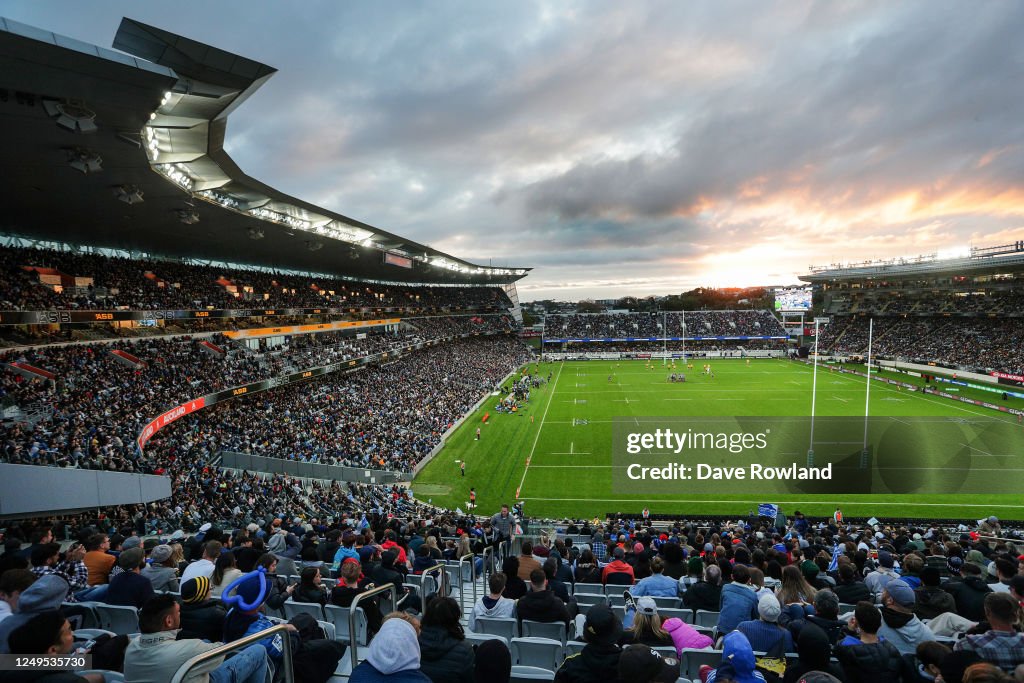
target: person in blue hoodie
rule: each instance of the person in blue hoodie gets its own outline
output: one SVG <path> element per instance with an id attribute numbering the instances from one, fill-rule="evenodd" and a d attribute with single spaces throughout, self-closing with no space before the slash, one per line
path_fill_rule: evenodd
<path id="1" fill-rule="evenodd" d="M 758 618 L 758 596 L 755 587 L 750 584 L 750 576 L 749 569 L 744 565 L 737 565 L 732 568 L 732 582 L 723 586 L 721 595 L 720 612 L 717 628 L 719 633 L 727 633 L 736 629 L 740 623 Z"/>
<path id="2" fill-rule="evenodd" d="M 754 653 L 749 641 L 744 634 L 738 631 L 733 631 L 725 635 L 721 662 L 717 669 L 710 670 L 707 675 L 706 683 L 714 683 L 718 679 L 732 681 L 736 683 L 765 683 L 765 678 L 756 668 Z"/>
<path id="3" fill-rule="evenodd" d="M 366 659 L 355 668 L 349 678 L 349 683 L 430 683 L 430 679 L 420 670 L 420 653 L 418 622 L 403 613 L 393 613 L 386 618 L 380 630 L 370 643 Z"/>

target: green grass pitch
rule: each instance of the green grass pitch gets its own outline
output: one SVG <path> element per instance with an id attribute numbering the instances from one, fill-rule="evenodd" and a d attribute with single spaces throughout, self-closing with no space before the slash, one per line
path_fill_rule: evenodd
<path id="1" fill-rule="evenodd" d="M 829 516 L 838 504 L 846 515 L 886 518 L 954 518 L 972 521 L 994 513 L 1002 519 L 1024 519 L 1024 497 L 1017 495 L 725 495 L 715 492 L 715 482 L 693 482 L 677 495 L 631 495 L 613 494 L 611 479 L 612 418 L 617 417 L 656 416 L 792 416 L 809 415 L 813 372 L 809 366 L 784 359 L 710 359 L 715 375 L 713 379 L 700 376 L 703 359 L 695 359 L 696 371 L 687 371 L 677 360 L 677 370 L 687 372 L 686 384 L 670 384 L 660 360 L 649 370 L 645 360 L 550 362 L 529 365 L 553 379 L 532 393 L 529 405 L 517 414 L 496 413 L 499 396 L 491 396 L 449 439 L 446 445 L 416 477 L 411 488 L 418 499 L 465 510 L 470 487 L 476 487 L 479 514 L 490 514 L 519 495 L 528 516 L 588 518 L 612 512 L 637 513 L 646 505 L 652 512 L 695 517 L 703 514 L 745 515 L 759 503 L 777 502 L 788 515 L 798 508 L 807 515 Z M 984 417 L 1017 421 L 1017 417 L 939 397 L 922 395 L 873 381 L 871 392 L 871 415 L 959 418 Z M 822 416 L 863 416 L 866 380 L 858 376 L 830 372 L 819 365 L 816 414 Z M 1006 475 L 1019 479 L 1024 456 L 1019 464 L 1007 466 Z M 977 391 L 978 397 L 992 402 L 994 395 Z M 466 463 L 465 477 L 459 472 L 462 460 Z M 481 427 L 481 440 L 475 440 L 476 428 Z M 900 380 L 921 383 L 902 374 Z M 489 421 L 480 420 L 489 411 Z"/>

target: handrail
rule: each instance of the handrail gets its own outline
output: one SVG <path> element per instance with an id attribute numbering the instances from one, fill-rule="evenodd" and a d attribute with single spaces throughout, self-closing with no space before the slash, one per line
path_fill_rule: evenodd
<path id="1" fill-rule="evenodd" d="M 289 628 L 290 624 L 278 624 L 270 628 L 244 637 L 200 654 L 193 657 L 180 666 L 172 678 L 170 683 L 182 683 L 190 671 L 199 664 L 249 646 L 277 633 L 283 633 L 283 654 L 282 658 L 283 674 L 283 683 L 294 683 L 294 675 L 292 661 L 291 639 L 288 634 L 294 627 Z"/>
<path id="2" fill-rule="evenodd" d="M 437 595 L 443 597 L 447 595 L 445 577 L 444 578 L 445 564 L 435 564 L 435 565 L 421 572 L 421 577 L 424 578 L 434 573 L 438 573 L 442 576 L 438 578 L 431 576 L 431 578 L 437 585 Z M 421 578 L 421 587 L 424 593 L 423 597 L 425 599 L 427 591 L 423 584 Z"/>
<path id="3" fill-rule="evenodd" d="M 498 543 L 498 559 L 502 561 L 507 557 L 508 549 L 508 541 L 503 540 Z"/>
<path id="4" fill-rule="evenodd" d="M 357 654 L 358 646 L 358 638 L 356 632 L 356 628 L 355 619 L 357 614 L 356 609 L 361 601 L 366 598 L 372 597 L 385 592 L 389 592 L 391 597 L 391 613 L 397 610 L 397 590 L 394 583 L 388 583 L 360 593 L 355 596 L 349 608 L 349 632 L 351 660 L 351 665 L 353 672 L 358 663 L 358 658 Z"/>
<path id="5" fill-rule="evenodd" d="M 459 570 L 459 579 L 460 583 L 459 590 L 459 600 L 461 613 L 465 615 L 464 594 L 465 594 L 462 570 L 463 563 L 468 557 L 472 584 L 473 601 L 472 605 L 475 606 L 478 598 L 477 579 L 475 567 L 475 561 L 476 557 L 472 552 L 459 558 L 458 568 Z"/>
<path id="6" fill-rule="evenodd" d="M 494 558 L 494 550 L 493 546 L 488 545 L 485 546 L 482 554 L 483 560 L 483 576 L 486 582 L 490 579 L 490 575 L 494 573 L 495 567 L 493 566 Z"/>

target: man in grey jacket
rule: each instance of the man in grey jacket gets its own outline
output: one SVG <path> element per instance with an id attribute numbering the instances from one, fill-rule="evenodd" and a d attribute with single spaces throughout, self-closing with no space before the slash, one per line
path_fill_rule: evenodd
<path id="1" fill-rule="evenodd" d="M 125 652 L 125 678 L 135 683 L 167 683 L 182 665 L 191 658 L 219 647 L 223 643 L 210 643 L 197 639 L 175 640 L 180 628 L 180 606 L 172 595 L 162 594 L 153 597 L 141 608 L 139 619 L 141 635 L 132 640 Z M 271 672 L 265 649 L 257 643 L 237 652 L 232 658 L 216 657 L 193 668 L 185 681 L 189 683 L 269 683 Z"/>
<path id="2" fill-rule="evenodd" d="M 935 634 L 912 612 L 916 602 L 915 593 L 906 582 L 900 579 L 888 581 L 882 593 L 882 624 L 878 631 L 878 636 L 894 645 L 901 655 L 915 654 L 917 646 L 922 642 L 935 640 Z"/>

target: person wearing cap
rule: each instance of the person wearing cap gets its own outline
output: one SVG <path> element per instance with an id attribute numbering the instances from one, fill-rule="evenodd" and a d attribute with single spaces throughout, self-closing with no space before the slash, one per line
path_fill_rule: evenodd
<path id="1" fill-rule="evenodd" d="M 649 577 L 639 580 L 635 586 L 630 591 L 634 597 L 650 596 L 655 597 L 670 597 L 674 598 L 678 596 L 678 582 L 674 579 L 664 576 L 665 562 L 660 556 L 656 556 L 650 560 L 650 568 L 652 573 Z"/>
<path id="2" fill-rule="evenodd" d="M 737 630 L 744 634 L 755 651 L 764 652 L 770 652 L 781 644 L 783 653 L 793 651 L 793 640 L 789 630 L 778 624 L 782 609 L 778 600 L 774 595 L 766 594 L 760 597 L 757 604 L 758 619 L 743 621 L 737 626 Z"/>
<path id="3" fill-rule="evenodd" d="M 893 556 L 888 550 L 881 550 L 878 554 L 878 567 L 873 571 L 869 573 L 865 576 L 864 583 L 872 593 L 876 597 L 881 595 L 882 591 L 889 582 L 899 578 L 899 574 L 895 570 L 895 561 Z"/>
<path id="4" fill-rule="evenodd" d="M 182 638 L 181 608 L 172 596 L 164 594 L 155 596 L 144 604 L 139 616 L 140 636 L 131 640 L 125 652 L 124 674 L 126 679 L 135 683 L 162 683 L 170 680 L 182 665 L 190 659 L 221 646 L 219 638 L 209 642 L 193 638 Z M 207 681 L 214 683 L 263 683 L 271 672 L 266 652 L 260 645 L 254 644 L 233 654 L 232 658 L 217 657 L 206 661 L 192 669 L 186 681 L 194 682 Z"/>
<path id="5" fill-rule="evenodd" d="M 848 629 L 857 635 L 848 635 L 835 647 L 835 652 L 845 675 L 845 682 L 850 683 L 899 683 L 902 679 L 904 664 L 901 654 L 890 642 L 880 640 L 877 634 L 882 622 L 881 612 L 870 602 L 864 601 L 857 604 L 854 615 L 848 622 Z"/>
<path id="6" fill-rule="evenodd" d="M 624 561 L 625 553 L 622 547 L 616 546 L 612 553 L 613 561 L 604 567 L 602 571 L 602 583 L 616 585 L 632 585 L 634 582 L 634 571 L 633 567 Z"/>
<path id="7" fill-rule="evenodd" d="M 150 554 L 149 563 L 140 574 L 150 582 L 154 591 L 167 591 L 178 592 L 180 585 L 178 580 L 176 563 L 172 560 L 172 548 L 168 545 L 157 545 Z"/>
<path id="8" fill-rule="evenodd" d="M 732 569 L 732 581 L 722 587 L 721 600 L 717 629 L 719 633 L 727 633 L 735 629 L 740 623 L 758 617 L 758 599 L 755 587 L 750 584 L 750 577 L 749 568 L 743 565 L 735 565 Z"/>
<path id="9" fill-rule="evenodd" d="M 370 642 L 366 657 L 352 672 L 349 678 L 349 683 L 431 683 L 431 679 L 421 671 L 421 652 L 418 638 L 420 630 L 419 622 L 405 614 L 396 612 L 387 616 L 379 632 Z"/>
<path id="10" fill-rule="evenodd" d="M 618 641 L 622 634 L 622 625 L 618 618 L 607 605 L 600 604 L 591 607 L 586 616 L 583 631 L 583 640 L 586 644 L 581 651 L 565 658 L 555 674 L 554 681 L 561 683 L 604 683 L 618 674 L 618 667 L 622 651 Z"/>
<path id="11" fill-rule="evenodd" d="M 909 585 L 898 578 L 888 582 L 882 593 L 882 624 L 878 633 L 880 637 L 890 642 L 903 654 L 913 654 L 919 643 L 935 639 L 934 633 L 913 614 L 913 608 L 916 603 L 916 597 Z"/>
<path id="12" fill-rule="evenodd" d="M 619 681 L 634 683 L 674 683 L 680 677 L 679 662 L 676 658 L 665 658 L 658 652 L 643 644 L 633 644 L 624 648 L 619 659 L 617 673 Z"/>
<path id="13" fill-rule="evenodd" d="M 154 589 L 149 580 L 141 575 L 141 571 L 146 566 L 144 550 L 140 547 L 136 546 L 128 550 L 122 551 L 117 561 L 123 572 L 111 580 L 104 602 L 114 605 L 131 606 L 139 609 L 150 598 L 154 595 Z"/>
<path id="14" fill-rule="evenodd" d="M 623 633 L 619 640 L 620 645 L 632 643 L 641 643 L 655 647 L 675 644 L 672 637 L 663 627 L 654 599 L 646 596 L 635 599 L 627 590 L 624 594 L 625 600 L 625 617 L 623 621 Z"/>
<path id="15" fill-rule="evenodd" d="M 223 637 L 224 623 L 227 611 L 222 601 L 210 599 L 210 579 L 202 576 L 181 583 L 181 598 L 180 625 L 182 638 L 196 638 L 213 642 L 218 641 Z"/>
<path id="16" fill-rule="evenodd" d="M 954 651 L 965 651 L 976 652 L 983 660 L 999 667 L 1008 674 L 1012 674 L 1017 666 L 1024 663 L 1024 636 L 1014 628 L 1020 621 L 1020 603 L 1007 593 L 990 593 L 984 599 L 985 617 L 990 629 L 981 634 L 967 635 L 955 644 Z"/>

